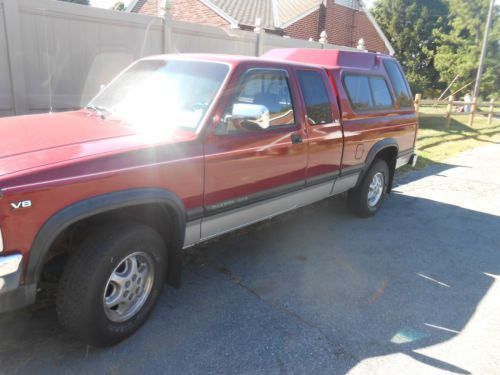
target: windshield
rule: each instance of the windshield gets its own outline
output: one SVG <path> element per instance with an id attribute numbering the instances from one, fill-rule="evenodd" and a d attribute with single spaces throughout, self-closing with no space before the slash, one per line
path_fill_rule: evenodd
<path id="1" fill-rule="evenodd" d="M 196 130 L 228 73 L 229 68 L 225 64 L 206 62 L 178 60 L 143 60 L 135 64 L 123 73 L 92 100 L 87 107 L 96 109 L 105 116 L 111 115 L 121 118 L 131 125 L 143 128 L 166 128 L 179 127 Z"/>

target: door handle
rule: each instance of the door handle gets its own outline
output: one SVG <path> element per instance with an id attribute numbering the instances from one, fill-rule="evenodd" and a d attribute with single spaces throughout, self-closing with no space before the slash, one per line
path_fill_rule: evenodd
<path id="1" fill-rule="evenodd" d="M 302 143 L 302 138 L 301 134 L 299 134 L 295 133 L 291 135 L 291 139 L 293 145 L 294 144 Z"/>

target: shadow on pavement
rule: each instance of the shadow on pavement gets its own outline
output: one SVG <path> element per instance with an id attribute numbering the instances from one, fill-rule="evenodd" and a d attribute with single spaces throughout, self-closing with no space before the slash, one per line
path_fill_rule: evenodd
<path id="1" fill-rule="evenodd" d="M 432 160 L 419 157 L 419 159 L 425 159 L 427 163 L 431 164 L 422 169 L 415 170 L 409 165 L 397 170 L 395 176 L 393 189 L 397 189 L 398 186 L 407 184 L 429 176 L 438 175 L 448 170 L 455 168 L 469 169 L 472 167 L 466 166 L 446 163 L 440 162 L 436 163 Z"/>
<path id="2" fill-rule="evenodd" d="M 113 348 L 101 349 L 85 347 L 58 328 L 53 306 L 36 307 L 1 317 L 0 322 L 0 372 L 12 373 L 43 372 L 153 373 L 282 373 L 346 373 L 364 359 L 400 352 L 437 369 L 466 374 L 470 370 L 415 352 L 421 348 L 448 341 L 462 331 L 495 279 L 487 274 L 500 275 L 499 217 L 425 199 L 393 193 L 375 218 L 360 220 L 350 215 L 342 198 L 330 199 L 237 232 L 189 251 L 182 288 L 178 290 L 167 288 L 151 318 L 135 336 Z M 437 172 L 454 166 L 439 165 L 421 175 Z M 417 172 L 403 177 L 403 183 L 420 178 Z"/>

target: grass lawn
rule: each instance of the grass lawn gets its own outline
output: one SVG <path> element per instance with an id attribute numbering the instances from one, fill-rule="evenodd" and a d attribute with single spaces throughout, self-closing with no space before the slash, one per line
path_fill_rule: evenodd
<path id="1" fill-rule="evenodd" d="M 418 169 L 423 168 L 428 165 L 434 163 L 438 163 L 460 152 L 476 147 L 490 143 L 500 143 L 500 119 L 494 117 L 491 125 L 487 125 L 487 116 L 477 113 L 475 117 L 473 127 L 468 127 L 468 115 L 456 116 L 452 116 L 451 124 L 449 129 L 444 128 L 446 120 L 444 114 L 446 107 L 440 106 L 435 108 L 431 106 L 421 106 L 419 116 L 419 130 L 417 140 L 417 151 L 419 156 L 416 167 Z"/>

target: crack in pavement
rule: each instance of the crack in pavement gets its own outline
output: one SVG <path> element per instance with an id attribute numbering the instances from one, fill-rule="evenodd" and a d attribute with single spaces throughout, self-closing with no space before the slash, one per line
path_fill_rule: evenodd
<path id="1" fill-rule="evenodd" d="M 217 259 L 222 265 L 222 267 L 217 267 L 209 262 L 205 263 L 214 270 L 225 275 L 234 283 L 246 291 L 252 294 L 264 303 L 270 306 L 275 310 L 279 311 L 298 320 L 310 328 L 318 332 L 321 337 L 329 344 L 333 347 L 331 348 L 323 348 L 327 353 L 338 358 L 342 356 L 346 356 L 353 360 L 359 361 L 359 358 L 348 352 L 343 346 L 332 339 L 317 326 L 304 318 L 295 312 L 280 304 L 273 303 L 272 301 L 266 299 L 250 287 L 243 283 L 241 279 L 232 273 L 230 269 L 219 259 Z"/>

